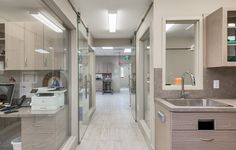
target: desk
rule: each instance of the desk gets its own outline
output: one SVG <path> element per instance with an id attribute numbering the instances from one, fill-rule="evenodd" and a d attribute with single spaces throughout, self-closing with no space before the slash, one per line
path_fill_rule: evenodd
<path id="1" fill-rule="evenodd" d="M 0 112 L 0 124 L 3 124 L 2 121 L 6 121 L 6 119 L 8 119 L 15 123 L 14 124 L 11 130 L 15 130 L 20 132 L 20 134 L 22 141 L 22 150 L 58 150 L 62 145 L 66 139 L 68 135 L 68 128 L 67 124 L 68 120 L 67 113 L 68 115 L 68 106 L 64 106 L 59 109 L 55 111 L 33 111 L 32 112 L 30 108 L 21 108 L 20 107 L 19 112 L 9 114 L 5 114 L 2 112 Z M 8 131 L 1 131 L 1 127 L 0 130 L 0 136 L 6 136 L 4 135 Z M 10 123 L 8 123 L 8 125 L 13 125 Z M 7 147 L 6 150 L 8 150 Z"/>

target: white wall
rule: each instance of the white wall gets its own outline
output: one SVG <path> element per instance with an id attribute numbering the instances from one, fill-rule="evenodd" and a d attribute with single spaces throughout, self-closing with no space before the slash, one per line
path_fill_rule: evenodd
<path id="1" fill-rule="evenodd" d="M 122 78 L 120 78 L 120 88 L 129 88 L 129 82 L 130 68 L 130 64 L 126 64 L 119 66 L 124 68 L 124 77 Z"/>

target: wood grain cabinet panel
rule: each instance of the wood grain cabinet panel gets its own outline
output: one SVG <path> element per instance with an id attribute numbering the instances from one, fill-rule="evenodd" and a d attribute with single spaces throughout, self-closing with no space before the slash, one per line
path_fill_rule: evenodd
<path id="1" fill-rule="evenodd" d="M 210 120 L 208 119 L 214 120 L 215 124 L 215 129 L 218 130 L 232 130 L 236 129 L 236 122 L 235 113 L 172 113 L 172 130 L 198 130 L 198 120 L 203 120 L 201 119 Z"/>
<path id="2" fill-rule="evenodd" d="M 67 124 L 68 120 L 66 116 L 68 108 L 66 107 L 58 112 L 56 115 L 54 115 L 46 117 L 34 117 L 22 118 L 21 128 L 22 144 L 23 150 L 58 150 L 64 142 L 68 136 L 68 128 Z"/>
<path id="3" fill-rule="evenodd" d="M 169 111 L 157 103 L 156 106 L 156 149 L 161 150 L 235 150 L 236 144 L 236 113 L 194 113 L 184 112 L 178 113 Z M 200 130 L 198 126 L 199 120 L 214 120 L 214 127 L 209 130 Z"/>
<path id="4" fill-rule="evenodd" d="M 172 145 L 172 149 L 175 150 L 235 150 L 236 144 L 236 131 L 174 131 L 172 134 L 173 138 Z"/>
<path id="5" fill-rule="evenodd" d="M 208 15 L 206 18 L 206 58 L 207 66 L 208 68 L 219 67 L 236 66 L 236 52 L 235 54 L 236 46 L 236 42 L 235 37 L 236 35 L 235 30 L 236 32 L 236 27 L 229 27 L 228 24 L 236 24 L 236 18 L 235 20 L 236 11 L 236 7 L 234 8 L 229 8 L 223 7 Z M 230 40 L 231 42 L 228 41 Z"/>
<path id="6" fill-rule="evenodd" d="M 9 22 L 5 24 L 5 45 L 6 57 L 5 62 L 6 60 L 5 66 L 5 70 L 23 70 L 24 68 L 24 39 L 24 23 L 20 22 Z"/>

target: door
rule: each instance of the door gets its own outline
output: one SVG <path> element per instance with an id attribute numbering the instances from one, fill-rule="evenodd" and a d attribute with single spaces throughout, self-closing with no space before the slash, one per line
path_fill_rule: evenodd
<path id="1" fill-rule="evenodd" d="M 143 36 L 141 40 L 142 44 L 141 43 L 142 47 L 143 61 L 143 86 L 144 90 L 143 97 L 143 112 L 144 118 L 143 118 L 150 129 L 150 37 L 149 28 Z"/>
<path id="2" fill-rule="evenodd" d="M 79 78 L 79 90 L 78 94 L 79 98 L 79 129 L 80 141 L 81 141 L 85 133 L 89 123 L 89 117 L 90 109 L 91 103 L 90 105 L 91 99 L 90 101 L 91 89 L 91 83 L 90 64 L 90 55 L 88 43 L 86 33 L 84 29 L 84 26 L 80 24 L 78 24 L 78 41 L 79 39 L 78 44 L 79 49 L 78 50 L 78 63 L 79 69 L 78 67 L 79 73 L 78 72 Z"/>

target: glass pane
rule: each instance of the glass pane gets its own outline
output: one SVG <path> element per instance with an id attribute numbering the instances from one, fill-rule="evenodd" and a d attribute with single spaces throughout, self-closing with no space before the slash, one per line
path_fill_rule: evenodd
<path id="1" fill-rule="evenodd" d="M 78 59 L 79 65 L 79 128 L 80 138 L 81 140 L 88 126 L 89 120 L 89 110 L 91 107 L 91 95 L 90 97 L 91 89 L 91 83 L 90 64 L 90 56 L 88 43 L 87 39 L 83 33 L 82 30 L 83 32 L 84 27 L 79 24 L 79 48 L 78 54 L 79 61 Z"/>
<path id="2" fill-rule="evenodd" d="M 70 136 L 69 93 L 68 95 L 69 81 L 69 73 L 71 72 L 69 68 L 69 55 L 70 51 L 69 46 L 69 31 L 64 25 L 61 19 L 53 12 L 40 0 L 0 0 L 0 88 L 0 108 L 12 107 L 16 107 L 18 112 L 12 113 L 12 118 L 0 112 L 0 150 L 7 150 L 12 149 L 11 141 L 19 137 L 25 140 L 22 144 L 22 149 L 26 149 L 27 146 L 30 149 L 59 149 Z M 49 132 L 45 135 L 43 130 L 39 126 L 45 125 L 53 131 L 60 130 L 58 137 L 61 141 L 55 142 L 56 138 L 54 133 Z M 14 90 L 7 89 L 5 85 L 14 85 Z M 47 23 L 43 18 L 48 18 Z M 40 143 L 44 143 L 42 148 Z M 16 118 L 13 115 L 17 113 Z M 49 26 L 48 22 L 51 22 Z M 59 120 L 54 118 L 60 118 Z M 38 139 L 32 138 L 32 136 Z"/>
<path id="3" fill-rule="evenodd" d="M 148 126 L 150 127 L 150 36 L 149 29 L 144 35 L 142 38 L 143 52 L 143 74 L 144 80 L 143 78 L 144 84 L 143 82 L 144 86 L 144 119 Z"/>
<path id="4" fill-rule="evenodd" d="M 166 81 L 165 85 L 169 86 L 176 85 L 181 85 L 181 79 L 182 75 L 186 72 L 189 72 L 195 75 L 195 73 L 196 44 L 195 44 L 197 39 L 196 36 L 196 22 L 192 21 L 177 21 L 171 22 L 167 22 L 166 27 Z M 185 84 L 188 85 L 192 85 L 192 82 L 190 78 L 186 78 L 185 80 Z"/>
<path id="5" fill-rule="evenodd" d="M 228 14 L 228 26 L 227 30 L 228 36 L 227 34 L 228 39 L 227 39 L 228 55 L 228 61 L 231 62 L 235 62 L 236 60 L 236 11 L 229 11 Z"/>

